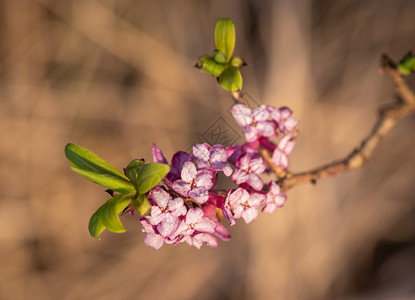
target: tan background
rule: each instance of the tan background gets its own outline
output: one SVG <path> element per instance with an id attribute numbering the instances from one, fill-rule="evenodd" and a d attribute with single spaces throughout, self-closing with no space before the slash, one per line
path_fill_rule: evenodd
<path id="1" fill-rule="evenodd" d="M 236 54 L 245 58 L 249 66 L 243 70 L 246 91 L 259 103 L 290 106 L 300 123 L 301 136 L 291 157 L 292 170 L 301 171 L 347 155 L 371 129 L 377 107 L 393 99 L 393 85 L 377 70 L 380 54 L 386 52 L 396 59 L 415 47 L 415 2 L 410 0 L 335 1 L 320 0 L 270 1 L 251 0 L 171 1 L 165 0 L 103 1 L 2 0 L 0 4 L 0 270 L 0 299 L 379 299 L 410 299 L 415 297 L 415 167 L 414 118 L 410 117 L 399 123 L 376 151 L 369 165 L 363 169 L 318 182 L 317 186 L 305 185 L 289 191 L 286 206 L 271 216 L 263 215 L 249 225 L 240 222 L 230 230 L 234 238 L 217 249 L 164 246 L 157 252 L 145 246 L 137 219 L 130 216 L 122 217 L 128 231 L 123 234 L 103 233 L 101 242 L 91 238 L 87 230 L 89 216 L 108 198 L 101 188 L 71 172 L 63 152 L 66 143 L 74 142 L 92 150 L 119 168 L 125 167 L 132 158 L 150 158 L 152 141 L 157 142 L 169 159 L 176 150 L 187 150 L 220 117 L 230 122 L 229 114 L 230 98 L 210 76 L 193 68 L 196 57 L 213 50 L 213 30 L 216 19 L 229 16 L 235 21 L 237 30 Z"/>

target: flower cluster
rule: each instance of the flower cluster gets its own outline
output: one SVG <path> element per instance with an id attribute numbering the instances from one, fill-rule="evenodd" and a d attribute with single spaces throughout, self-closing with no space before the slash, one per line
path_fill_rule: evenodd
<path id="1" fill-rule="evenodd" d="M 237 219 L 242 218 L 247 224 L 257 217 L 259 209 L 266 213 L 270 214 L 285 204 L 286 196 L 275 182 L 264 183 L 260 175 L 270 170 L 259 151 L 260 146 L 272 154 L 272 164 L 284 170 L 288 169 L 288 156 L 292 150 L 295 142 L 293 137 L 297 121 L 291 117 L 291 111 L 285 107 L 279 109 L 263 105 L 252 110 L 241 104 L 233 106 L 232 113 L 236 121 L 243 129 L 246 143 L 240 146 L 236 145 L 226 147 L 219 145 L 198 144 L 193 146 L 192 154 L 179 151 L 171 158 L 170 171 L 164 178 L 161 185 L 149 190 L 148 199 L 151 206 L 150 214 L 141 217 L 142 231 L 146 232 L 145 243 L 154 249 L 159 249 L 164 243 L 177 245 L 184 242 L 199 248 L 204 244 L 214 248 L 219 245 L 217 238 L 227 241 L 231 238 L 229 232 L 220 222 L 223 217 L 227 218 L 231 226 L 235 224 Z M 218 172 L 222 172 L 226 176 L 230 176 L 238 188 L 225 191 L 215 190 Z M 168 163 L 161 150 L 154 143 L 153 148 L 153 161 L 160 163 Z"/>

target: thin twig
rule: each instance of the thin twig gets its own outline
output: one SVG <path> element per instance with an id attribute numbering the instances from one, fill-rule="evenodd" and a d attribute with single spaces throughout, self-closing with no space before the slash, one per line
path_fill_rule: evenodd
<path id="1" fill-rule="evenodd" d="M 307 172 L 295 173 L 287 172 L 285 176 L 276 181 L 284 192 L 285 191 L 297 185 L 304 183 L 316 183 L 319 179 L 340 174 L 346 171 L 358 168 L 367 163 L 374 150 L 381 141 L 393 127 L 398 120 L 406 116 L 415 112 L 415 96 L 408 86 L 404 79 L 397 70 L 395 64 L 388 56 L 384 55 L 382 57 L 381 71 L 389 75 L 395 84 L 398 98 L 396 102 L 383 107 L 379 111 L 379 116 L 375 124 L 367 137 L 361 142 L 360 146 L 356 148 L 346 157 L 326 165 L 321 166 Z"/>

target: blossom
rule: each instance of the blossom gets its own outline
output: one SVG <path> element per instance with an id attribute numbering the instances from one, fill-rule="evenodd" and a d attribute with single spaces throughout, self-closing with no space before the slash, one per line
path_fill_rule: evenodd
<path id="1" fill-rule="evenodd" d="M 209 145 L 205 143 L 203 144 L 198 144 L 193 147 L 193 154 L 196 158 L 196 163 L 199 169 L 213 169 L 217 171 L 223 171 L 226 176 L 230 176 L 232 172 L 232 168 L 230 166 L 227 162 L 228 154 L 228 150 L 224 146 L 220 145 L 209 146 Z"/>
<path id="2" fill-rule="evenodd" d="M 279 142 L 276 149 L 274 151 L 272 157 L 272 163 L 280 167 L 281 169 L 286 170 L 288 169 L 288 156 L 292 151 L 295 144 L 295 141 L 291 134 L 288 134 L 282 138 Z"/>
<path id="3" fill-rule="evenodd" d="M 190 197 L 200 204 L 201 204 L 207 201 L 209 197 L 208 192 L 213 186 L 214 184 L 215 171 L 208 169 L 204 169 L 197 171 L 196 166 L 191 162 L 185 162 L 182 169 L 181 174 L 181 179 L 175 181 L 173 185 L 174 191 L 185 197 Z"/>
<path id="4" fill-rule="evenodd" d="M 174 238 L 180 236 L 182 236 L 177 243 L 182 241 L 183 237 L 192 235 L 195 233 L 203 233 L 214 234 L 216 225 L 214 221 L 210 220 L 209 218 L 205 216 L 201 208 L 197 207 L 195 208 L 190 208 L 187 213 L 185 219 L 181 221 L 180 225 L 176 231 L 173 235 Z"/>
<path id="5" fill-rule="evenodd" d="M 225 201 L 226 202 L 225 207 L 226 205 L 230 206 L 233 212 L 233 219 L 238 219 L 242 217 L 246 223 L 250 223 L 252 221 L 257 217 L 258 213 L 258 208 L 262 205 L 265 200 L 265 195 L 258 193 L 253 193 L 251 194 L 246 190 L 242 188 L 239 188 L 233 192 L 232 191 L 228 191 L 227 197 Z"/>
<path id="6" fill-rule="evenodd" d="M 157 230 L 162 236 L 167 237 L 171 235 L 177 228 L 180 222 L 178 217 L 186 214 L 187 209 L 182 198 L 179 197 L 172 200 L 172 196 L 160 187 L 155 187 L 149 192 L 150 198 L 158 205 L 152 205 L 151 209 L 151 213 L 149 221 L 151 225 L 157 225 Z"/>
<path id="7" fill-rule="evenodd" d="M 147 233 L 145 238 L 144 241 L 146 245 L 151 247 L 155 250 L 158 250 L 163 244 L 165 240 L 165 238 L 159 234 L 156 230 L 156 226 L 151 225 L 147 218 L 141 218 L 140 221 L 141 225 L 142 223 L 142 231 Z"/>
<path id="8" fill-rule="evenodd" d="M 269 191 L 266 196 L 266 203 L 262 210 L 262 212 L 266 213 L 271 214 L 277 209 L 275 208 L 281 207 L 283 206 L 286 200 L 286 196 L 285 194 L 281 192 L 279 187 L 275 182 L 271 181 L 269 185 Z"/>
<path id="9" fill-rule="evenodd" d="M 275 120 L 281 132 L 288 131 L 288 132 L 292 132 L 295 128 L 297 126 L 298 122 L 297 120 L 291 117 L 292 113 L 292 111 L 287 107 L 281 107 L 278 109 L 274 107 L 268 106 L 267 108 L 273 120 Z"/>
<path id="10" fill-rule="evenodd" d="M 241 184 L 245 182 L 253 188 L 258 191 L 263 188 L 263 181 L 258 175 L 265 171 L 266 167 L 261 157 L 253 158 L 247 153 L 240 157 L 236 163 L 237 168 L 232 175 L 232 178 L 237 185 Z"/>
<path id="11" fill-rule="evenodd" d="M 252 110 L 244 105 L 242 104 L 238 104 L 232 107 L 232 114 L 237 123 L 242 127 L 244 132 L 245 138 L 248 143 L 256 141 L 260 136 L 266 137 L 270 137 L 276 134 L 276 127 L 275 123 L 271 117 L 266 105 L 262 105 Z"/>

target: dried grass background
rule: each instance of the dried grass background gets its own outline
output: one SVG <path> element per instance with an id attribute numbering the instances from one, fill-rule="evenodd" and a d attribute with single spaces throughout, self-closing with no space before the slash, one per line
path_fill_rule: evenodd
<path id="1" fill-rule="evenodd" d="M 244 89 L 260 104 L 289 105 L 299 121 L 301 134 L 291 158 L 292 170 L 302 171 L 344 156 L 350 152 L 368 132 L 375 120 L 377 106 L 393 100 L 393 84 L 378 72 L 379 57 L 383 51 L 397 59 L 415 47 L 415 2 L 410 0 L 329 1 L 325 0 L 231 1 L 103 0 L 99 1 L 3 0 L 0 4 L 0 212 L 0 299 L 415 299 L 415 166 L 414 117 L 404 119 L 386 138 L 365 168 L 309 185 L 299 186 L 289 192 L 286 206 L 270 216 L 262 214 L 249 226 L 241 222 L 230 229 L 233 239 L 217 249 L 163 246 L 158 252 L 145 246 L 137 219 L 131 216 L 122 217 L 128 232 L 122 234 L 104 233 L 100 242 L 90 237 L 87 228 L 90 215 L 108 198 L 102 188 L 89 182 L 71 171 L 63 151 L 65 144 L 71 142 L 84 146 L 120 168 L 136 157 L 151 160 L 151 144 L 155 141 L 169 158 L 176 150 L 186 150 L 220 116 L 231 122 L 228 111 L 231 99 L 210 76 L 191 67 L 195 59 L 213 49 L 213 27 L 219 17 L 230 17 L 235 21 L 237 33 L 236 54 L 245 58 L 249 66 L 243 69 Z"/>

